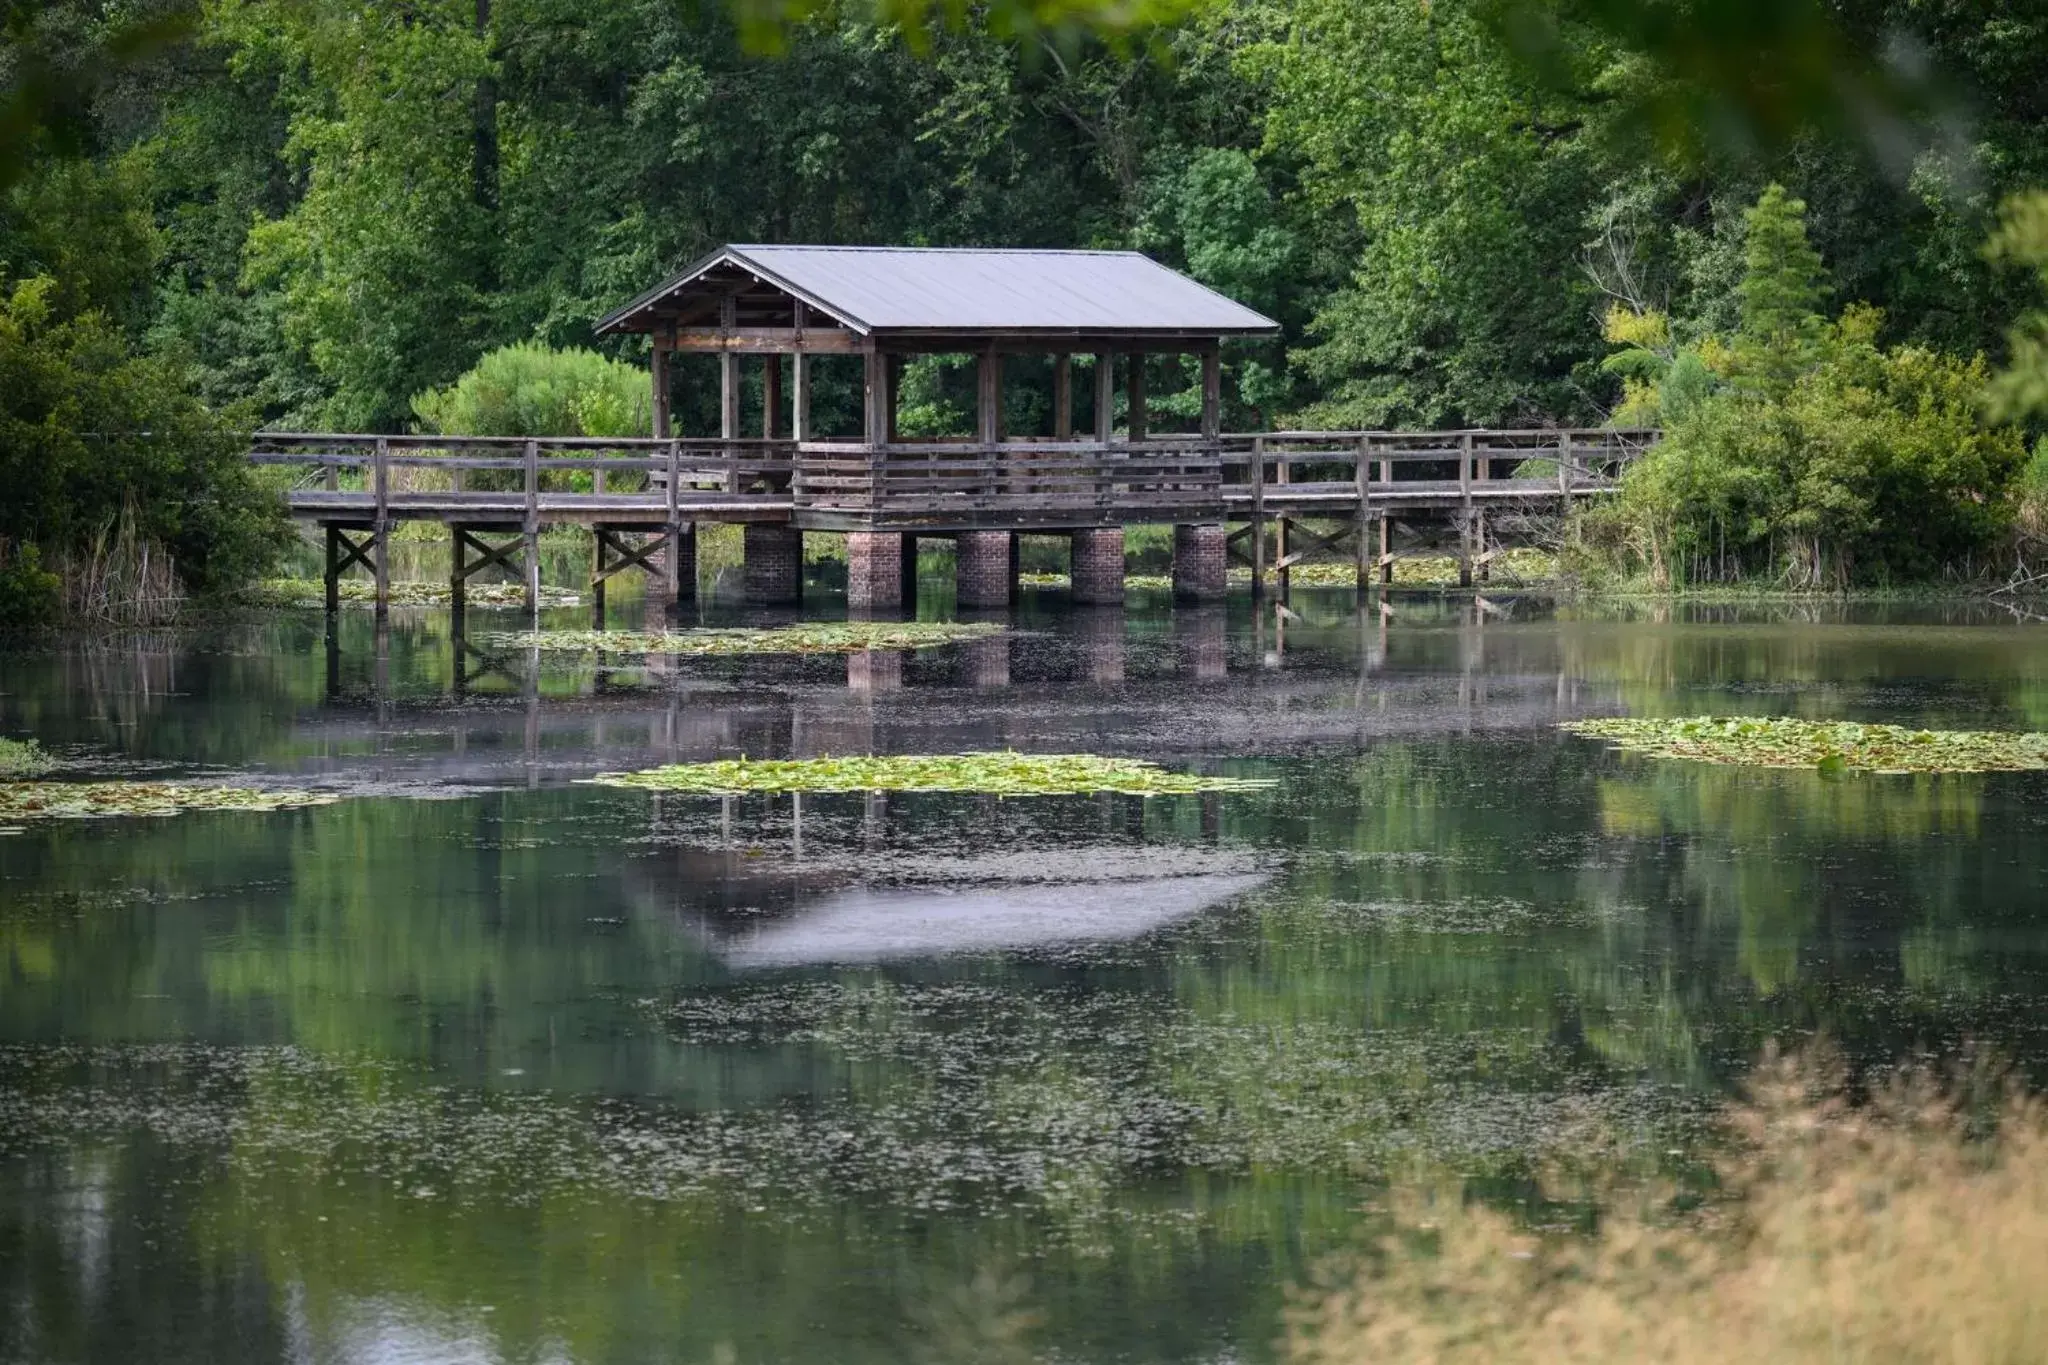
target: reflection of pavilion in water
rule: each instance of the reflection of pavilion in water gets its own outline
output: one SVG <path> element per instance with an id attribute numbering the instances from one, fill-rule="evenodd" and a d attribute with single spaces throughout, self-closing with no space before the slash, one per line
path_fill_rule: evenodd
<path id="1" fill-rule="evenodd" d="M 1219 798 L 1204 795 L 1199 837 L 1164 839 L 1146 834 L 1141 798 L 1110 795 L 1064 800 L 1058 818 L 997 807 L 991 798 L 960 794 L 870 795 L 670 798 L 657 802 L 654 832 L 659 851 L 631 859 L 625 880 L 635 915 L 667 932 L 679 932 L 736 969 L 889 961 L 966 953 L 1029 950 L 1134 939 L 1231 902 L 1269 878 L 1253 851 L 1219 846 Z"/>
<path id="2" fill-rule="evenodd" d="M 1121 608 L 1076 609 L 1047 623 L 940 649 L 733 660 L 620 654 L 564 664 L 531 650 L 494 651 L 456 637 L 452 681 L 439 696 L 398 703 L 389 685 L 387 630 L 379 630 L 367 687 L 342 687 L 337 649 L 329 648 L 329 704 L 296 724 L 313 756 L 304 766 L 341 776 L 426 785 L 556 785 L 603 770 L 730 757 L 802 757 L 871 752 L 954 752 L 977 749 L 1102 750 L 1161 756 L 1265 752 L 1482 729 L 1544 730 L 1558 720 L 1615 709 L 1606 687 L 1587 694 L 1538 636 L 1500 637 L 1499 606 L 1470 600 L 1407 624 L 1385 606 L 1336 625 L 1306 620 L 1283 603 L 1257 606 L 1249 623 L 1220 604 L 1179 608 L 1134 630 Z M 566 672 L 581 675 L 572 694 L 543 686 Z"/>

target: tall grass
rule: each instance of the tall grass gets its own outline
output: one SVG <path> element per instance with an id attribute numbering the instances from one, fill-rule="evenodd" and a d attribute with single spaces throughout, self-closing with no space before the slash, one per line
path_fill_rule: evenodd
<path id="1" fill-rule="evenodd" d="M 1852 1106 L 1838 1065 L 1767 1058 L 1730 1127 L 1736 1152 L 1719 1169 L 1722 1196 L 1683 1216 L 1646 1197 L 1609 1208 L 1596 1235 L 1530 1231 L 1503 1215 L 1450 1197 L 1432 1221 L 1427 1191 L 1407 1191 L 1393 1200 L 1395 1225 L 1354 1276 L 1301 1306 L 1291 1322 L 1290 1343 L 1296 1365 L 1498 1362 L 1787 1362 L 1945 1362 L 1991 1365 L 2048 1360 L 2048 1105 L 2010 1090 L 1977 1104 L 1972 1086 L 1938 1086 L 1923 1072 L 1904 1074 Z"/>
<path id="2" fill-rule="evenodd" d="M 60 554 L 52 565 L 59 580 L 63 615 L 70 621 L 100 625 L 152 626 L 170 623 L 183 605 L 185 594 L 171 555 L 161 546 L 139 532 L 134 509 L 130 503 L 113 524 L 106 526 L 81 546 Z"/>

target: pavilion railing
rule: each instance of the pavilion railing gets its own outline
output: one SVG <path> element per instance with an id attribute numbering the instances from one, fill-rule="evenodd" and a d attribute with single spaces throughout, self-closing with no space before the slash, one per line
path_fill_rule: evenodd
<path id="1" fill-rule="evenodd" d="M 793 494 L 798 511 L 860 516 L 1034 522 L 1051 525 L 1111 520 L 1118 511 L 1141 510 L 1149 514 L 1214 514 L 1221 506 L 1222 470 L 1216 443 L 1193 436 L 1104 444 L 1092 441 L 1034 440 L 997 443 L 914 441 L 875 446 L 813 441 L 800 446 Z"/>

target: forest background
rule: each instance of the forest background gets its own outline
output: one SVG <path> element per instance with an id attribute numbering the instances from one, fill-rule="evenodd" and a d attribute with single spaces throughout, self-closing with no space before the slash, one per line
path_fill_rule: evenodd
<path id="1" fill-rule="evenodd" d="M 2048 209 L 2020 192 L 2048 181 L 2048 8 L 1989 0 L 1524 4 L 1482 0 L 1215 0 L 1194 6 L 996 3 L 952 16 L 885 4 L 726 5 L 672 0 L 145 0 L 138 5 L 9 0 L 0 116 L 0 597 L 126 519 L 201 589 L 245 577 L 282 542 L 269 497 L 239 466 L 238 434 L 252 427 L 404 431 L 485 355 L 511 344 L 597 348 L 637 365 L 636 339 L 596 342 L 594 318 L 717 243 L 747 241 L 1140 248 L 1283 322 L 1281 341 L 1233 347 L 1226 377 L 1227 424 L 1382 428 L 1661 420 L 1675 437 L 1590 543 L 1612 563 L 1664 581 L 1759 574 L 1810 587 L 1977 571 L 2007 549 L 2048 466 L 2026 457 L 2042 386 L 2039 264 L 2048 257 Z M 941 417 L 958 396 L 933 372 L 906 395 Z M 682 393 L 681 430 L 706 430 L 711 398 Z M 1932 497 L 1937 532 L 1907 536 Z"/>

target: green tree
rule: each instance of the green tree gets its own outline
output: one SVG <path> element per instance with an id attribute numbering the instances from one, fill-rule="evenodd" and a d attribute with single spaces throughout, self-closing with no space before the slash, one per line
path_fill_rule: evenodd
<path id="1" fill-rule="evenodd" d="M 1829 289 L 1821 258 L 1808 241 L 1805 222 L 1806 205 L 1773 182 L 1746 215 L 1745 272 L 1737 290 L 1741 322 L 1734 343 L 1735 373 L 1742 382 L 1754 384 L 1769 395 L 1781 395 L 1819 360 L 1827 326 L 1821 308 Z"/>

